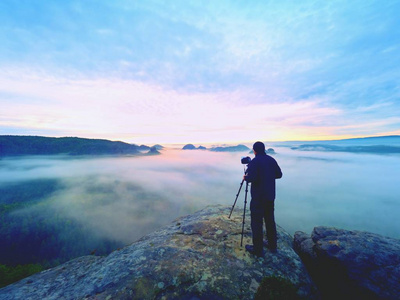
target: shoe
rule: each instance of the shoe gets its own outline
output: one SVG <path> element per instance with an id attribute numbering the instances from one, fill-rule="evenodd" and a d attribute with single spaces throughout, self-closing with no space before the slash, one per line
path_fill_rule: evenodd
<path id="1" fill-rule="evenodd" d="M 247 251 L 251 254 L 256 255 L 258 257 L 264 257 L 264 251 L 261 252 L 263 253 L 256 253 L 254 249 L 254 246 L 252 245 L 245 245 L 245 247 L 246 251 Z"/>
<path id="2" fill-rule="evenodd" d="M 264 239 L 263 244 L 268 250 L 269 248 L 269 251 L 273 253 L 277 253 L 277 247 L 275 246 L 276 247 L 271 247 L 268 242 L 269 241 L 265 241 Z"/>

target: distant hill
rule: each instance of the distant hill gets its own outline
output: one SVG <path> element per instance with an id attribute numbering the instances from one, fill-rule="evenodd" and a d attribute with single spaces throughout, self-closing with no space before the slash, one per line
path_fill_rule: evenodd
<path id="1" fill-rule="evenodd" d="M 162 145 L 158 144 L 157 144 L 152 147 L 154 147 L 158 150 L 163 150 L 164 148 Z"/>
<path id="2" fill-rule="evenodd" d="M 137 150 L 142 151 L 149 151 L 150 149 L 150 147 L 146 145 L 142 145 L 138 146 L 136 144 L 132 144 L 137 147 Z"/>
<path id="3" fill-rule="evenodd" d="M 194 150 L 197 148 L 192 144 L 187 144 L 181 149 L 184 150 Z"/>
<path id="4" fill-rule="evenodd" d="M 388 136 L 382 136 L 372 137 L 356 138 L 340 140 L 335 141 L 333 142 L 338 142 L 357 145 L 355 144 L 370 145 L 399 145 L 400 147 L 400 135 L 392 135 Z"/>
<path id="5" fill-rule="evenodd" d="M 206 150 L 206 147 L 202 146 L 201 145 L 196 148 L 193 144 L 187 144 L 181 149 L 184 150 Z"/>
<path id="6" fill-rule="evenodd" d="M 139 147 L 143 146 L 132 145 L 124 142 L 99 139 L 91 139 L 72 137 L 65 137 L 57 138 L 37 136 L 20 136 L 2 135 L 0 138 L 0 156 L 33 155 L 54 155 L 58 154 L 77 155 L 110 155 L 133 154 L 140 154 Z"/>
<path id="7" fill-rule="evenodd" d="M 210 150 L 216 152 L 235 152 L 248 151 L 251 149 L 244 145 L 238 145 L 236 146 L 218 147 L 211 148 Z"/>
<path id="8" fill-rule="evenodd" d="M 294 147 L 290 148 L 294 150 L 307 151 L 325 151 L 342 152 L 365 153 L 375 153 L 379 154 L 400 153 L 400 147 L 398 146 L 375 145 L 363 146 L 340 146 L 324 144 L 304 144 L 299 146 Z"/>
<path id="9" fill-rule="evenodd" d="M 183 146 L 182 150 L 207 150 L 217 152 L 240 152 L 244 151 L 245 152 L 250 150 L 251 149 L 246 146 L 241 144 L 236 146 L 224 146 L 208 148 L 208 150 L 206 147 L 199 145 L 201 146 L 196 147 L 195 145 L 191 144 L 185 144 L 187 145 Z"/>
<path id="10" fill-rule="evenodd" d="M 147 154 L 150 155 L 157 155 L 161 154 L 158 150 L 156 146 L 153 146 L 153 148 L 152 146 Z"/>
<path id="11" fill-rule="evenodd" d="M 290 147 L 294 146 L 315 144 L 322 145 L 346 146 L 374 146 L 378 145 L 383 146 L 400 146 L 400 135 L 392 135 L 388 136 L 368 137 L 336 140 L 330 140 L 308 141 L 294 141 L 276 142 L 272 143 L 277 146 L 290 146 Z"/>
<path id="12" fill-rule="evenodd" d="M 152 148 L 155 148 L 157 150 L 162 150 L 165 148 L 161 145 L 157 144 L 151 147 L 146 145 L 141 145 L 139 146 L 135 144 L 132 144 L 138 148 L 136 149 L 143 152 L 150 151 L 151 151 Z"/>

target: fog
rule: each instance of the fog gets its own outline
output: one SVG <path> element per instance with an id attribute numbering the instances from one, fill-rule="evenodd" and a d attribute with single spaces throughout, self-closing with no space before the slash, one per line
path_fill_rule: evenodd
<path id="1" fill-rule="evenodd" d="M 276 157 L 279 161 L 283 170 L 286 170 L 286 176 L 277 182 L 279 194 L 277 201 L 277 222 L 283 225 L 291 234 L 298 229 L 309 233 L 315 225 L 332 226 L 352 230 L 365 230 L 400 239 L 400 229 L 398 225 L 398 214 L 400 210 L 400 187 L 399 183 L 400 173 L 400 155 L 384 155 L 326 152 L 299 152 L 288 149 Z"/>
<path id="2" fill-rule="evenodd" d="M 39 179 L 55 179 L 59 183 L 56 189 L 45 195 L 41 199 L 12 213 L 21 216 L 34 213 L 39 221 L 49 216 L 59 215 L 81 225 L 90 234 L 128 244 L 181 216 L 189 214 L 213 204 L 232 205 L 241 182 L 244 169 L 240 162 L 242 156 L 251 155 L 247 153 L 218 153 L 201 150 L 188 151 L 168 149 L 157 156 L 147 156 L 80 158 L 63 156 L 6 158 L 0 159 L 0 185 L 4 187 L 21 182 L 34 182 Z M 277 180 L 276 222 L 291 234 L 298 230 L 310 233 L 314 226 L 324 225 L 353 230 L 365 230 L 400 239 L 400 229 L 397 221 L 400 210 L 400 186 L 398 182 L 400 175 L 400 155 L 388 155 L 323 152 L 302 152 L 283 147 L 274 147 L 277 154 L 273 156 L 280 164 L 284 178 Z M 243 208 L 244 192 L 243 188 L 236 207 Z"/>

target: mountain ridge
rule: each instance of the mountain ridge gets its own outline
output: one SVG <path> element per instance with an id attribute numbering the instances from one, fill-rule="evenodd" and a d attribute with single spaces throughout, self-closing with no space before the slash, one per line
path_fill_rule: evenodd
<path id="1" fill-rule="evenodd" d="M 148 146 L 143 145 L 139 146 L 119 141 L 112 141 L 104 139 L 93 139 L 73 137 L 54 137 L 32 136 L 0 135 L 0 156 L 38 155 L 57 155 L 61 154 L 72 155 L 136 155 L 141 154 L 141 150 Z"/>
<path id="2" fill-rule="evenodd" d="M 356 145 L 362 143 L 365 145 L 381 145 L 376 143 L 376 140 L 380 142 L 385 141 L 395 142 L 396 144 L 400 144 L 400 135 L 388 135 L 386 136 L 371 136 L 355 138 L 342 139 L 328 140 L 297 140 L 277 142 L 270 142 L 276 145 L 281 145 L 304 144 L 333 144 L 333 145 L 337 144 L 350 143 Z"/>

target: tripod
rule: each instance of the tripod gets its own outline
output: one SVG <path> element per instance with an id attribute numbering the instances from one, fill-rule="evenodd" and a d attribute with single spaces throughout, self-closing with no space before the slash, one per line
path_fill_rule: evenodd
<path id="1" fill-rule="evenodd" d="M 244 231 L 245 219 L 246 207 L 247 201 L 248 187 L 249 183 L 246 181 L 245 197 L 243 215 L 242 227 L 241 238 L 241 248 L 243 245 L 243 239 Z M 240 187 L 236 196 L 234 203 L 232 207 L 228 218 L 230 219 L 232 213 L 237 201 L 239 195 L 242 187 L 245 180 L 243 179 L 240 185 Z"/>

